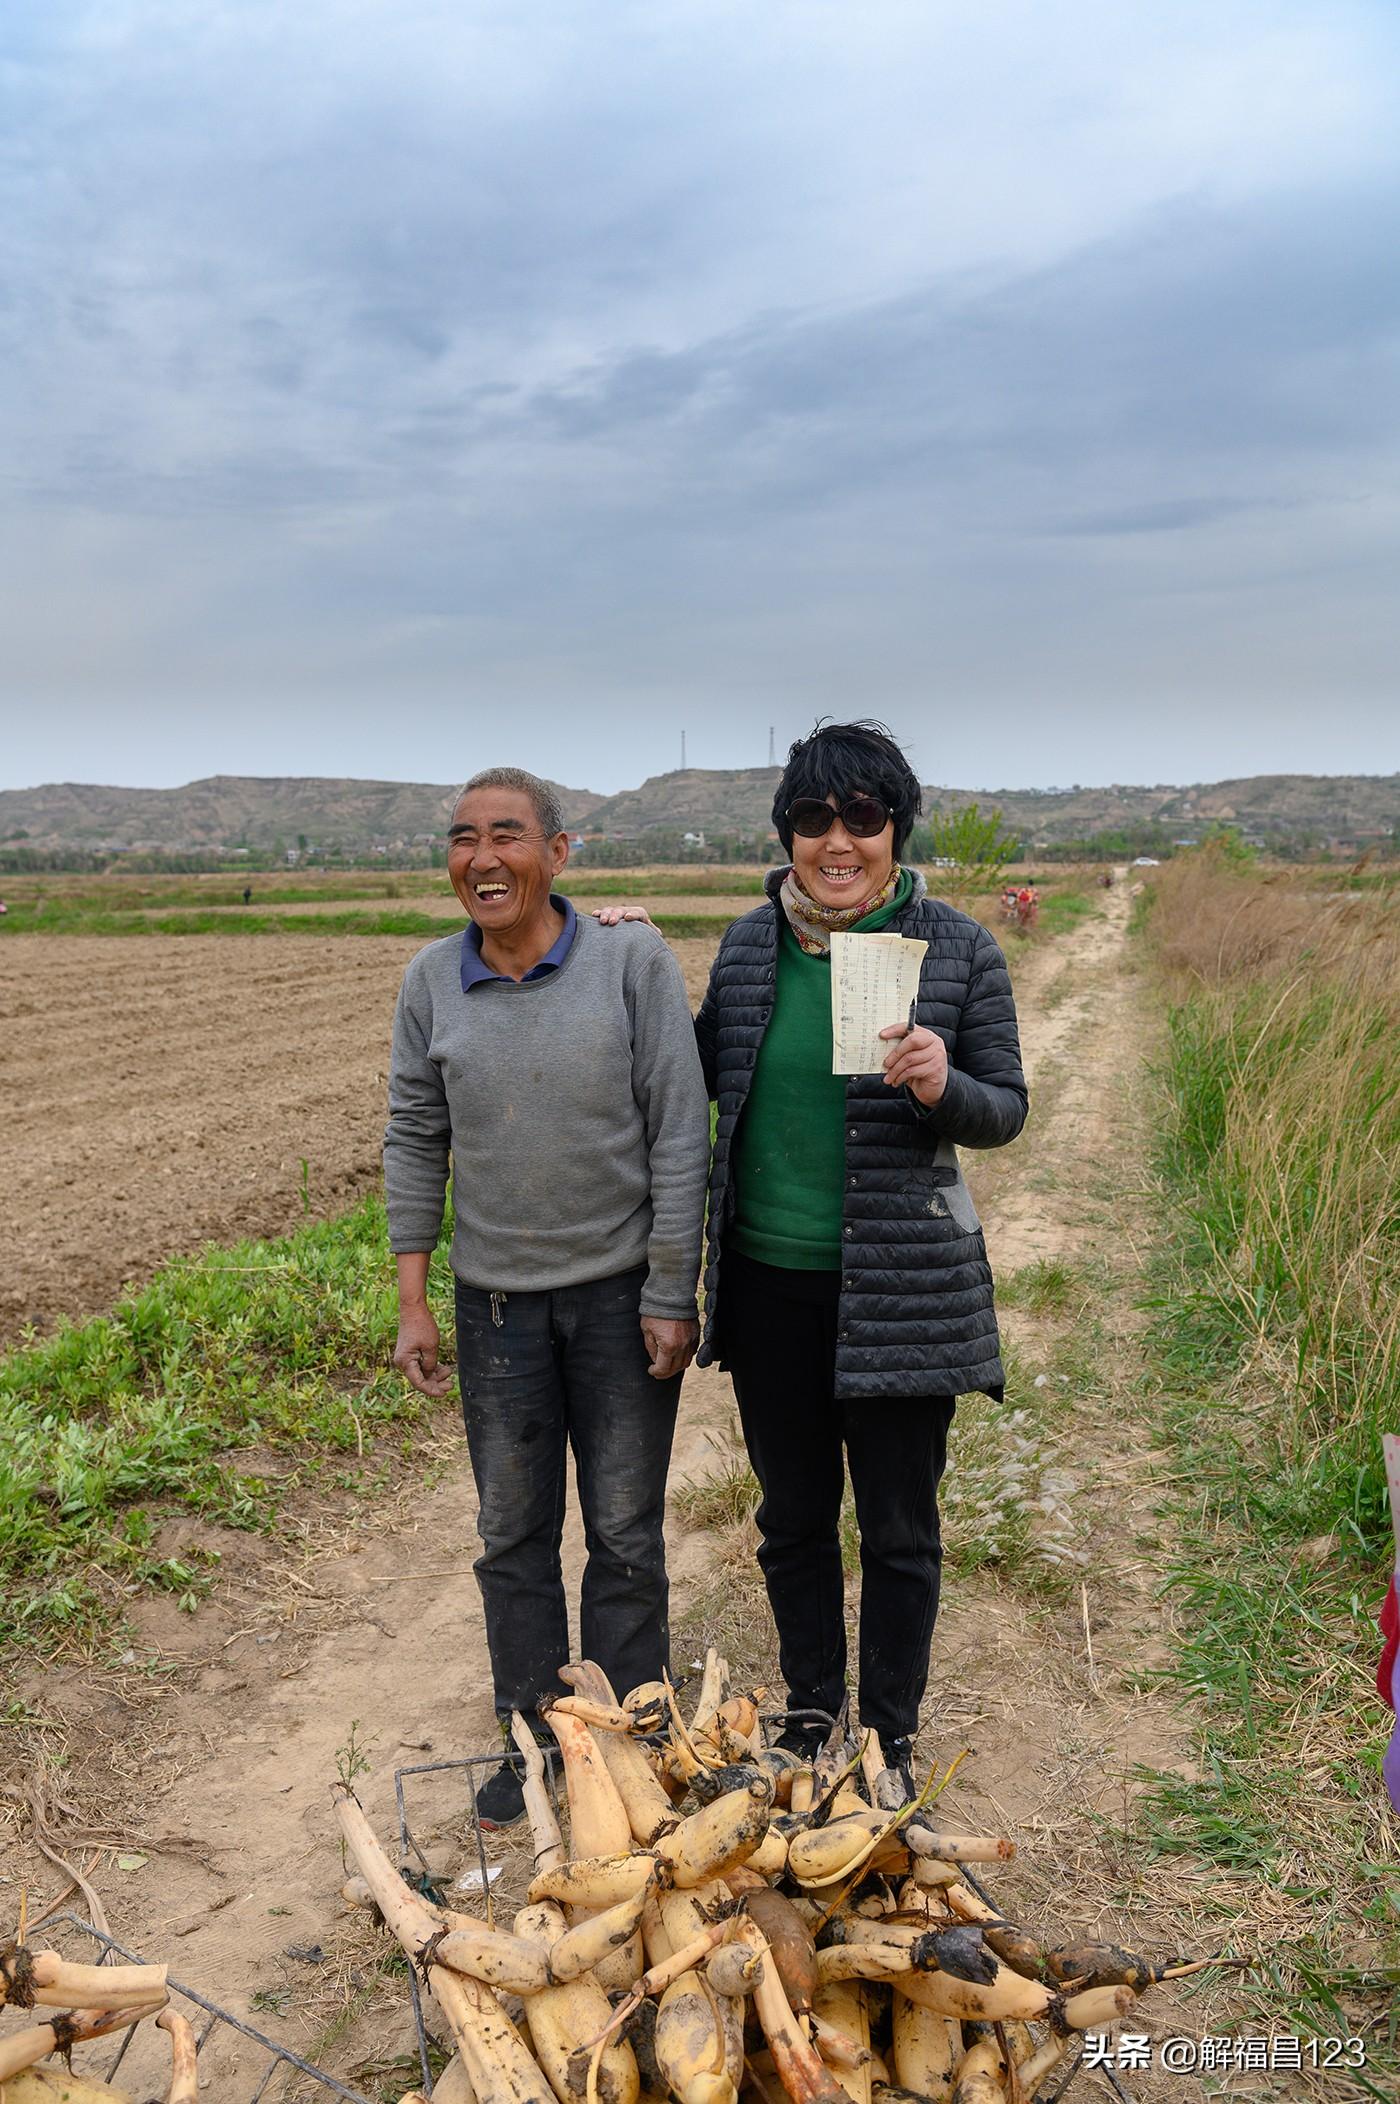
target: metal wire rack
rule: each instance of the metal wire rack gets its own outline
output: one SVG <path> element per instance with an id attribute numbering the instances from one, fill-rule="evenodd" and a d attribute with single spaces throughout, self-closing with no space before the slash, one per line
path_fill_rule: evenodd
<path id="1" fill-rule="evenodd" d="M 489 1753 L 407 1766 L 395 1771 L 395 1796 L 398 1819 L 401 1874 L 435 1903 L 463 1897 L 435 1874 L 420 1838 L 425 1816 L 436 1827 L 449 1822 L 460 1832 L 464 1809 L 475 1845 L 480 1897 L 490 1919 L 499 1911 L 512 1915 L 524 1902 L 525 1887 L 534 1871 L 530 1844 L 518 1830 L 497 1833 L 483 1828 L 478 1811 L 479 1785 L 505 1761 L 523 1774 L 523 1759 L 517 1751 L 501 1749 Z M 433 2085 L 429 2037 L 417 1971 L 410 1968 L 409 1980 L 424 2098 L 431 2098 Z M 546 1779 L 553 1804 L 559 1809 L 554 1762 L 545 1761 Z M 429 1778 L 451 1779 L 446 1792 L 433 1793 Z M 417 1799 L 413 1818 L 408 1807 L 410 1795 Z M 465 1781 L 467 1804 L 462 1801 L 461 1781 Z"/>
<path id="2" fill-rule="evenodd" d="M 491 1752 L 404 1767 L 394 1772 L 402 1873 L 425 1895 L 440 1902 L 454 1897 L 432 1870 L 422 1839 L 425 1813 L 435 1827 L 452 1824 L 459 1833 L 465 1814 L 477 1856 L 476 1877 L 488 1914 L 508 1917 L 520 1907 L 534 1866 L 530 1843 L 520 1828 L 497 1832 L 483 1829 L 478 1812 L 478 1785 L 505 1761 L 523 1773 L 523 1760 L 516 1750 L 501 1748 Z M 417 1974 L 410 1970 L 410 1987 L 420 2060 L 422 2094 L 432 2096 L 431 2044 Z M 821 1725 L 829 1729 L 834 1721 L 823 1712 L 764 1712 L 760 1720 L 767 1744 L 792 1725 Z M 1032 2104 L 1059 2104 L 1082 2069 L 1082 2046 L 1037 2094 Z M 424 1805 L 422 1794 L 427 1778 L 460 1778 L 439 1792 L 436 1806 Z M 1135 2104 L 1113 2067 L 1098 2069 L 1122 2104 Z M 997 1906 L 995 1898 L 978 1876 L 964 1864 L 959 1873 L 988 1905 Z M 546 1761 L 546 1778 L 557 1810 L 559 1805 L 554 1762 Z M 410 1798 L 420 1799 L 414 1812 L 410 1812 Z M 466 1803 L 462 1797 L 461 1780 L 466 1783 Z"/>
<path id="3" fill-rule="evenodd" d="M 205 2071 L 223 2045 L 246 2040 L 254 2050 L 250 2057 L 243 2045 L 230 2057 L 235 2064 L 252 2058 L 247 2104 L 285 2104 L 326 2093 L 349 2104 L 371 2104 L 360 2093 L 179 1980 L 166 1979 L 172 2004 L 183 2011 L 195 2029 L 196 2054 L 203 2054 Z M 130 2027 L 118 2037 L 115 2052 L 111 2052 L 112 2039 L 75 2046 L 74 2052 L 97 2080 L 110 2084 L 126 2062 L 126 2084 L 139 2096 L 164 2096 L 169 2084 L 169 2051 L 167 2039 L 148 2022 Z M 77 1914 L 61 1913 L 51 1918 L 55 1924 L 66 1924 L 98 1947 L 98 1964 L 115 1959 L 134 1964 L 146 1961 Z M 224 2099 L 236 2094 L 230 2074 L 224 2069 L 213 2085 Z"/>

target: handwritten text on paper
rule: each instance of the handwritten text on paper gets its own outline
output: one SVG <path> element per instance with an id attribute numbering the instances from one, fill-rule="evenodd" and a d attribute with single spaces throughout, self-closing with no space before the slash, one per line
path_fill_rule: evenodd
<path id="1" fill-rule="evenodd" d="M 890 1025 L 907 1024 L 928 945 L 925 941 L 875 933 L 862 934 L 836 931 L 831 938 L 832 982 L 833 1074 L 875 1073 L 880 1070 L 895 1040 L 880 1040 L 879 1032 Z"/>

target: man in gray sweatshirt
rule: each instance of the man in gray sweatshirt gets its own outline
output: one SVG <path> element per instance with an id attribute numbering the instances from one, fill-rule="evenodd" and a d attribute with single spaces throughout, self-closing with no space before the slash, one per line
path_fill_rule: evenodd
<path id="1" fill-rule="evenodd" d="M 571 1649 L 559 1554 L 571 1447 L 588 1552 L 580 1599 L 580 1644 L 624 1693 L 668 1664 L 667 1586 L 663 1539 L 664 1489 L 683 1370 L 697 1346 L 696 1295 L 708 1153 L 708 1101 L 682 976 L 661 936 L 639 923 L 604 929 L 550 889 L 569 852 L 560 810 L 549 785 L 518 769 L 495 768 L 472 778 L 456 806 L 448 835 L 448 878 L 471 919 L 466 931 L 428 945 L 408 965 L 395 1015 L 384 1164 L 390 1235 L 399 1273 L 399 1333 L 393 1361 L 418 1390 L 439 1397 L 451 1387 L 425 1290 L 452 1168 L 457 1368 L 484 1546 L 477 1562 L 498 1717 L 533 1712 Z M 478 1794 L 484 1822 L 505 1825 L 524 1808 L 514 1768 L 505 1763 Z"/>

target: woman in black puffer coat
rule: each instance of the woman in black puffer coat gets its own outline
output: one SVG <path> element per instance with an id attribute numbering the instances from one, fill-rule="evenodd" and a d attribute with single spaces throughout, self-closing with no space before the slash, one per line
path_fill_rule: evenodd
<path id="1" fill-rule="evenodd" d="M 698 1361 L 717 1361 L 732 1373 L 748 1448 L 761 1488 L 759 1557 L 776 1623 L 790 1707 L 836 1712 L 845 1694 L 846 1652 L 838 1522 L 848 1461 L 861 1543 L 859 1701 L 861 1725 L 879 1733 L 888 1763 L 907 1768 L 927 1678 L 941 1567 L 937 1495 L 956 1396 L 1003 1391 L 990 1268 L 956 1149 L 1005 1145 L 1019 1133 L 1028 1110 L 1010 982 L 998 944 L 974 919 L 929 896 L 921 874 L 898 866 L 921 802 L 917 777 L 879 724 L 824 727 L 793 747 L 775 798 L 773 820 L 793 867 L 769 877 L 766 902 L 728 928 L 695 1027 L 718 1122 L 711 1179 L 705 1328 Z M 914 1025 L 892 1016 L 884 1074 L 832 1076 L 829 939 L 834 929 L 893 933 L 926 941 Z"/>

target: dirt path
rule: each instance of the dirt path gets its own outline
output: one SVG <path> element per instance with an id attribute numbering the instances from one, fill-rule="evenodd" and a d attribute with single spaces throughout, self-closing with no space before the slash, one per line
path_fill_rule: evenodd
<path id="1" fill-rule="evenodd" d="M 1026 1425 L 1041 1483 L 1061 1509 L 1053 1521 L 1032 1510 L 1031 1545 L 1017 1565 L 965 1575 L 957 1570 L 959 1469 L 987 1465 L 978 1422 L 990 1407 L 975 1397 L 960 1402 L 950 1454 L 945 1543 L 949 1555 L 918 1753 L 920 1773 L 969 1752 L 942 1802 L 950 1830 L 1011 1835 L 1019 1860 L 989 1875 L 999 1903 L 1032 1925 L 1158 1953 L 1216 1949 L 1237 1926 L 1211 1912 L 1208 1880 L 1192 1888 L 1168 1860 L 1148 1861 L 1134 1814 L 1144 1768 L 1190 1772 L 1189 1720 L 1149 1675 L 1167 1660 L 1165 1608 L 1157 1593 L 1162 1547 L 1155 1507 L 1159 1463 L 1134 1395 L 1136 1311 L 1147 1248 L 1141 1090 L 1155 1022 L 1125 945 L 1132 893 L 1121 881 L 1073 935 L 1011 960 L 1033 1110 L 1015 1147 L 965 1159 L 995 1272 L 1008 1293 L 1028 1267 L 1064 1267 L 1065 1303 L 1052 1313 L 1002 1306 L 1002 1330 L 1017 1364 L 1019 1393 L 1046 1397 L 1043 1433 Z M 1225 2029 L 1232 2018 L 1228 1986 L 1190 2005 L 1169 1989 L 1156 1989 L 1130 2027 L 1156 2039 Z M 1150 2070 L 1126 2078 L 1139 2104 L 1203 2097 L 1197 2077 Z M 736 1647 L 761 1607 L 756 1591 L 734 1605 L 713 1590 L 704 1603 Z M 1074 1552 L 1058 1569 L 1036 1561 L 1040 1532 Z M 757 1670 L 772 1670 L 772 1647 L 762 1644 L 750 1658 Z M 853 1640 L 859 1586 L 847 1588 Z"/>
<path id="2" fill-rule="evenodd" d="M 219 1536 L 225 1571 L 214 1597 L 190 1617 L 164 1599 L 138 1603 L 128 1669 L 104 1676 L 62 1668 L 20 1679 L 15 1697 L 50 1719 L 74 1761 L 66 1786 L 101 1828 L 147 1860 L 122 1873 L 105 1857 L 98 1877 L 117 1934 L 138 1948 L 172 1953 L 178 1974 L 345 2072 L 411 2048 L 402 1978 L 383 1981 L 345 1928 L 328 1790 L 353 1720 L 373 1766 L 359 1788 L 373 1822 L 392 1831 L 394 1768 L 487 1747 L 492 1733 L 489 1688 L 473 1580 L 474 1506 L 461 1438 L 445 1412 L 426 1485 L 393 1506 L 306 1528 L 300 1561 L 269 1561 L 247 1536 Z M 1026 1861 L 1007 1882 L 1028 1908 L 1068 1928 L 1128 1930 L 1155 1948 L 1183 1932 L 1128 1854 L 1123 1821 L 1133 1763 L 1170 1764 L 1182 1753 L 1177 1723 L 1165 1699 L 1138 1692 L 1138 1674 L 1160 1648 L 1160 1624 L 1135 1539 L 1148 1454 L 1110 1379 L 1082 1409 L 1075 1442 L 1096 1456 L 1068 1493 L 1087 1558 L 1083 1583 L 1043 1597 L 985 1578 L 949 1586 L 935 1654 L 935 1701 L 919 1747 L 924 1761 L 974 1748 L 949 1797 L 959 1820 L 1016 1834 Z M 1076 1256 L 1089 1268 L 1131 1266 L 1123 1192 L 1135 1179 L 1128 1083 L 1142 1055 L 1141 1022 L 1123 942 L 1128 901 L 1120 889 L 1074 935 L 1027 953 L 1016 982 L 1037 1113 L 1022 1144 L 972 1167 L 994 1265 L 1004 1273 L 1039 1255 Z M 709 1473 L 734 1417 L 728 1380 L 711 1372 L 687 1378 L 674 1479 Z M 356 943 L 344 966 L 382 1041 L 382 988 L 409 946 Z M 674 1619 L 706 1592 L 711 1543 L 673 1527 Z M 0 1868 L 0 1912 L 13 1913 L 14 1881 L 24 1873 L 47 1891 L 53 1876 L 28 1855 Z M 1029 1365 L 1047 1345 L 1036 1319 L 1014 1316 L 1007 1327 Z M 565 1556 L 571 1584 L 579 1563 L 579 1529 L 571 1513 Z M 1198 2029 L 1161 2003 L 1149 2028 Z M 461 1835 L 458 1785 L 436 1810 Z M 279 961 L 268 956 L 267 1002 L 280 1004 Z M 209 2076 L 232 2076 L 238 2054 L 226 2051 Z M 191 969 L 184 944 L 170 968 Z M 1177 2077 L 1173 2097 L 1197 2093 Z"/>
<path id="3" fill-rule="evenodd" d="M 473 1576 L 476 1501 L 458 1420 L 444 1411 L 430 1460 L 437 1481 L 349 1524 L 306 1527 L 300 1560 L 263 1563 L 251 1538 L 193 1523 L 166 1531 L 170 1548 L 191 1537 L 219 1549 L 223 1563 L 216 1594 L 191 1618 L 162 1596 L 134 1604 L 131 1669 L 107 1674 L 60 1667 L 17 1675 L 13 1698 L 58 1723 L 72 1768 L 63 1787 L 97 1812 L 93 1823 L 143 1860 L 123 1876 L 107 1856 L 99 1880 L 114 1935 L 134 1949 L 168 1954 L 177 1975 L 304 2052 L 325 2016 L 342 2014 L 344 1972 L 287 1956 L 334 1943 L 342 1875 L 328 1792 L 353 1728 L 373 1767 L 358 1788 L 371 1819 L 386 1837 L 393 1829 L 395 1767 L 489 1750 L 495 1741 L 490 1679 Z M 672 1480 L 707 1472 L 730 1402 L 727 1379 L 695 1371 L 687 1379 Z M 370 2051 L 378 2062 L 413 2044 L 401 1979 L 383 2011 L 323 2050 L 327 2066 L 344 2071 Z M 670 1526 L 672 1588 L 679 1605 L 708 1552 L 707 1540 Z M 0 1856 L 0 1915 L 13 1914 L 15 1881 L 26 1875 L 48 1890 L 53 1876 L 26 1850 Z M 584 1545 L 572 1499 L 563 1543 L 566 1582 L 575 1600 Z M 243 2078 L 258 2055 L 226 2043 L 208 2068 L 211 2080 Z M 465 1790 L 457 1776 L 431 1815 L 461 1837 Z"/>
<path id="4" fill-rule="evenodd" d="M 1054 1319 L 1014 1309 L 1002 1318 L 1011 1345 L 1035 1380 L 1070 1386 L 1076 1401 L 1051 1438 L 1056 1494 L 1067 1508 L 1080 1562 L 1044 1594 L 984 1578 L 951 1587 L 935 1644 L 935 1697 L 922 1742 L 926 1757 L 948 1759 L 965 1744 L 973 1749 L 947 1800 L 972 1826 L 1014 1834 L 1022 1858 L 995 1879 L 999 1899 L 1032 1920 L 1154 1952 L 1217 1948 L 1227 1930 L 1194 1914 L 1170 1861 L 1145 1862 L 1132 1812 L 1145 1768 L 1190 1772 L 1189 1721 L 1171 1694 L 1149 1682 L 1167 1656 L 1165 1609 L 1156 1591 L 1162 1547 L 1155 1510 L 1158 1455 L 1134 1401 L 1135 1338 L 1146 1248 L 1142 1089 L 1156 1024 L 1125 946 L 1130 888 L 1120 880 L 1020 1007 L 1033 1112 L 1021 1145 L 971 1166 L 993 1264 L 1002 1277 L 1030 1264 L 1066 1264 L 1074 1279 L 1069 1305 Z M 1221 2028 L 1229 2009 L 1228 1990 L 1208 1998 L 1212 2023 L 1168 1989 L 1156 1990 L 1129 2027 L 1157 2039 Z M 1150 2070 L 1126 2078 L 1137 2099 L 1203 2097 L 1197 2076 Z"/>

